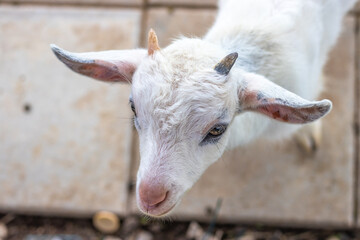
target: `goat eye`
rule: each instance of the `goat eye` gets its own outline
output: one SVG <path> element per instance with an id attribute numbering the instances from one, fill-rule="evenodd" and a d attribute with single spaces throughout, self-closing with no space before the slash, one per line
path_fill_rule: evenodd
<path id="1" fill-rule="evenodd" d="M 208 144 L 215 143 L 220 140 L 222 134 L 226 131 L 227 127 L 227 125 L 219 125 L 221 124 L 217 125 L 212 128 L 201 142 L 200 145 L 201 146 Z"/>
<path id="2" fill-rule="evenodd" d="M 226 126 L 222 125 L 217 125 L 219 126 L 216 126 L 209 131 L 208 135 L 215 137 L 222 135 L 225 131 L 226 130 Z"/>
<path id="3" fill-rule="evenodd" d="M 135 107 L 133 102 L 131 102 L 131 109 L 135 116 L 136 116 L 136 112 Z"/>

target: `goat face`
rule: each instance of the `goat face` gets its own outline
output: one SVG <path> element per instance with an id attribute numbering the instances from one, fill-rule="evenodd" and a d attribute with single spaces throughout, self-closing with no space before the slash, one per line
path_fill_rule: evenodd
<path id="1" fill-rule="evenodd" d="M 171 210 L 179 201 L 182 196 L 197 180 L 209 165 L 216 161 L 223 154 L 229 134 L 227 128 L 234 116 L 237 104 L 236 97 L 236 86 L 234 82 L 227 80 L 227 76 L 215 72 L 210 55 L 207 64 L 196 53 L 200 43 L 195 41 L 185 49 L 194 49 L 194 51 L 172 51 L 180 46 L 185 47 L 186 43 L 182 41 L 163 51 L 156 53 L 140 65 L 133 78 L 130 101 L 134 114 L 134 122 L 139 135 L 141 160 L 137 177 L 137 202 L 139 207 L 144 213 L 154 216 L 162 216 Z"/>

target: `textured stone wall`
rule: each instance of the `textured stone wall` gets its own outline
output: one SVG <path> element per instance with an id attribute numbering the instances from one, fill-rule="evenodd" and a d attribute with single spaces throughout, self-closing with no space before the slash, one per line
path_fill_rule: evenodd
<path id="1" fill-rule="evenodd" d="M 0 211 L 43 213 L 53 215 L 88 216 L 101 209 L 113 211 L 121 215 L 137 212 L 132 189 L 138 162 L 137 137 L 132 128 L 128 99 L 129 87 L 92 81 L 65 68 L 53 55 L 49 48 L 49 43 L 55 43 L 66 49 L 79 52 L 112 49 L 124 49 L 144 46 L 147 31 L 151 26 L 157 32 L 161 46 L 165 46 L 181 34 L 188 36 L 202 36 L 211 25 L 216 15 L 216 0 L 188 1 L 184 0 L 0 0 Z M 259 222 L 275 224 L 306 226 L 329 226 L 350 227 L 360 224 L 360 218 L 358 213 L 359 145 L 358 127 L 359 119 L 359 53 L 358 6 L 345 19 L 343 33 L 331 55 L 325 70 L 326 87 L 323 96 L 333 101 L 334 109 L 324 122 L 323 142 L 315 156 L 306 156 L 299 149 L 294 138 L 280 143 L 261 142 L 226 153 L 219 162 L 213 165 L 186 196 L 174 214 L 176 219 L 194 219 L 210 220 L 210 214 L 218 198 L 222 198 L 223 202 L 219 217 L 223 221 Z"/>

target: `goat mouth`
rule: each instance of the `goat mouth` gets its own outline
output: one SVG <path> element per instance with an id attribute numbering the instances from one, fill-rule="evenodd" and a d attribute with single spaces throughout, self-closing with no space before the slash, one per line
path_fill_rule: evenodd
<path id="1" fill-rule="evenodd" d="M 146 212 L 146 215 L 156 218 L 160 218 L 165 216 L 166 215 L 171 211 L 174 209 L 177 204 L 178 203 L 176 203 L 171 206 L 171 207 L 164 210 L 160 212 L 154 212 L 155 208 L 151 209 L 152 210 L 148 209 Z"/>

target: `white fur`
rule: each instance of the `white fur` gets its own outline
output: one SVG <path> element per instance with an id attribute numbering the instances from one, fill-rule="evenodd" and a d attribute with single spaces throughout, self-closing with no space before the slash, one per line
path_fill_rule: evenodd
<path id="1" fill-rule="evenodd" d="M 168 201 L 161 204 L 158 209 L 146 214 L 157 216 L 160 215 L 177 203 L 185 191 L 189 189 L 211 163 L 216 161 L 222 154 L 226 147 L 230 148 L 245 144 L 259 137 L 281 138 L 290 135 L 299 126 L 291 124 L 280 123 L 257 113 L 247 112 L 236 115 L 235 110 L 237 103 L 237 90 L 244 77 L 243 71 L 257 73 L 304 98 L 314 100 L 322 89 L 321 72 L 329 51 L 336 41 L 339 34 L 342 19 L 347 10 L 354 4 L 355 0 L 222 0 L 219 5 L 219 15 L 214 25 L 203 39 L 180 39 L 142 63 L 133 77 L 133 96 L 138 113 L 141 159 L 137 181 L 159 181 L 170 189 Z M 198 146 L 202 136 L 200 132 L 210 122 L 217 118 L 223 109 L 227 109 L 223 122 L 231 122 L 230 128 L 216 145 Z M 239 58 L 227 79 L 218 79 L 211 70 L 217 61 L 230 52 L 238 52 Z M 141 203 L 138 197 L 138 204 L 143 211 Z"/>
<path id="2" fill-rule="evenodd" d="M 357 0 L 254 0 L 248 1 L 224 0 L 219 3 L 220 10 L 219 15 L 214 25 L 205 37 L 205 40 L 215 43 L 234 51 L 242 47 L 243 41 L 237 41 L 236 35 L 242 38 L 243 32 L 252 32 L 263 34 L 264 38 L 258 41 L 271 41 L 281 47 L 270 52 L 270 62 L 261 63 L 254 71 L 265 76 L 270 80 L 304 98 L 312 100 L 316 99 L 322 88 L 321 76 L 323 66 L 326 61 L 329 50 L 335 43 L 339 34 L 343 16 L 354 4 Z M 261 133 L 263 137 L 279 138 L 288 136 L 300 126 L 281 123 L 247 112 L 245 116 L 238 116 L 232 125 L 229 147 L 235 147 L 252 139 Z M 248 47 L 252 49 L 250 55 L 263 54 L 261 49 L 256 49 L 257 45 Z M 244 124 L 249 131 L 245 131 L 241 128 Z M 274 65 L 271 58 L 278 59 Z M 249 132 L 255 133 L 255 136 L 249 136 Z M 256 60 L 251 65 L 257 65 Z"/>
<path id="3" fill-rule="evenodd" d="M 281 123 L 261 114 L 252 112 L 262 100 L 276 101 L 280 99 L 292 108 L 286 116 L 307 107 L 313 109 L 304 122 L 312 121 L 326 114 L 331 109 L 331 102 L 325 100 L 318 102 L 304 99 L 315 100 L 322 89 L 321 72 L 329 51 L 336 41 L 340 31 L 341 21 L 346 12 L 353 6 L 355 0 L 221 0 L 219 4 L 219 13 L 215 23 L 203 39 L 185 38 L 177 40 L 169 46 L 148 56 L 145 50 L 137 50 L 135 58 L 132 51 L 121 51 L 96 54 L 86 54 L 80 55 L 67 53 L 56 47 L 52 47 L 59 59 L 75 71 L 103 80 L 108 76 L 103 69 L 111 65 L 111 76 L 121 82 L 123 71 L 117 79 L 116 71 L 127 69 L 126 75 L 132 77 L 132 98 L 136 111 L 135 125 L 139 133 L 141 161 L 137 176 L 137 201 L 140 209 L 147 214 L 154 216 L 164 215 L 178 203 L 183 195 L 197 180 L 210 165 L 221 157 L 226 148 L 231 148 L 248 143 L 258 138 L 264 137 L 275 139 L 286 137 L 295 131 L 300 125 Z M 139 186 L 142 181 L 152 186 L 161 185 L 168 191 L 166 200 L 149 210 L 139 196 Z M 233 52 L 238 52 L 238 58 L 227 77 L 214 70 L 214 66 L 228 54 Z M 209 130 L 218 123 L 230 125 L 217 143 L 204 144 L 203 140 Z M 87 65 L 82 73 L 82 63 L 90 63 L 82 58 L 101 60 L 93 72 Z M 270 109 L 268 115 L 275 118 L 278 113 Z"/>

